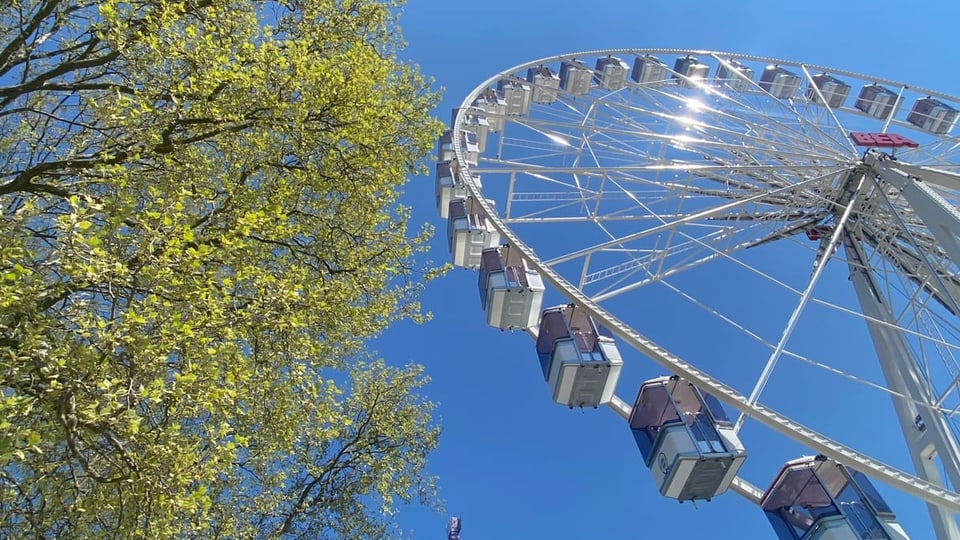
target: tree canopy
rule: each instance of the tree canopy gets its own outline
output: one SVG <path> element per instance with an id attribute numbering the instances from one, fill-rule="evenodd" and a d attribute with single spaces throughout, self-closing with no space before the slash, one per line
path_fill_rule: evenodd
<path id="1" fill-rule="evenodd" d="M 432 503 L 435 493 L 424 460 L 439 438 L 421 368 L 388 366 L 365 350 L 367 340 L 401 318 L 424 319 L 416 299 L 422 283 L 437 271 L 419 257 L 431 230 L 407 231 L 409 212 L 397 201 L 407 176 L 419 172 L 439 128 L 428 114 L 438 99 L 416 67 L 400 60 L 399 3 L 329 0 L 14 0 L 0 5 L 0 537 L 248 537 L 381 538 L 392 534 L 391 516 L 404 502 Z"/>

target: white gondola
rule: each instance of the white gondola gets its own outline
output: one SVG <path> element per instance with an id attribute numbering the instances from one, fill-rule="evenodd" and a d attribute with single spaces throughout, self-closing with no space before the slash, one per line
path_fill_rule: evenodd
<path id="1" fill-rule="evenodd" d="M 908 540 L 908 536 L 896 520 L 894 513 L 863 473 L 846 467 L 822 456 L 801 458 L 787 463 L 761 499 L 761 506 L 780 540 L 858 540 L 865 539 Z"/>
<path id="2" fill-rule="evenodd" d="M 474 100 L 474 106 L 483 110 L 491 132 L 498 132 L 502 130 L 505 116 L 507 113 L 507 102 L 496 90 L 489 88 Z"/>
<path id="3" fill-rule="evenodd" d="M 438 211 L 440 217 L 446 219 L 449 215 L 449 206 L 451 201 L 455 199 L 465 199 L 468 195 L 466 186 L 456 177 L 454 173 L 457 169 L 457 162 L 453 161 L 443 161 L 436 164 L 436 195 Z"/>
<path id="4" fill-rule="evenodd" d="M 480 153 L 480 147 L 478 143 L 478 139 L 475 133 L 468 131 L 461 131 L 461 148 L 467 165 L 477 166 Z"/>
<path id="5" fill-rule="evenodd" d="M 641 386 L 629 419 L 630 426 L 646 465 L 651 470 L 661 495 L 680 500 L 708 500 L 726 491 L 746 458 L 746 452 L 720 403 L 712 396 L 701 391 L 685 380 L 672 376 L 648 380 Z"/>
<path id="6" fill-rule="evenodd" d="M 884 87 L 877 84 L 864 85 L 855 104 L 856 108 L 875 118 L 884 119 L 890 116 L 898 104 L 897 99 L 897 95 L 892 91 Z"/>
<path id="7" fill-rule="evenodd" d="M 752 69 L 733 59 L 726 60 L 729 67 L 723 63 L 719 64 L 715 77 L 718 83 L 722 84 L 736 91 L 748 91 L 752 86 L 752 80 L 754 73 Z"/>
<path id="8" fill-rule="evenodd" d="M 483 250 L 498 246 L 500 242 L 500 235 L 483 213 L 479 205 L 472 199 L 458 199 L 451 202 L 449 206 L 448 231 L 448 244 L 454 265 L 470 269 L 479 269 Z"/>
<path id="9" fill-rule="evenodd" d="M 708 76 L 709 70 L 709 66 L 700 62 L 695 57 L 689 56 L 677 58 L 674 67 L 675 74 L 672 76 L 679 81 L 682 86 L 691 86 L 702 81 Z"/>
<path id="10" fill-rule="evenodd" d="M 851 89 L 851 86 L 836 78 L 824 73 L 811 76 L 813 84 L 808 87 L 806 92 L 806 96 L 811 102 L 820 103 L 820 94 L 831 109 L 841 107 L 847 98 Z"/>
<path id="11" fill-rule="evenodd" d="M 479 153 L 484 153 L 486 149 L 486 145 L 487 137 L 490 131 L 489 123 L 483 110 L 477 107 L 468 107 L 465 112 L 461 128 L 466 131 L 474 134 Z M 453 108 L 451 118 L 451 125 L 453 125 L 461 108 Z"/>
<path id="12" fill-rule="evenodd" d="M 782 99 L 786 99 L 791 98 L 795 95 L 799 88 L 801 80 L 799 76 L 780 66 L 774 65 L 769 65 L 764 70 L 760 78 L 759 86 L 775 97 Z"/>
<path id="13" fill-rule="evenodd" d="M 482 252 L 478 284 L 482 308 L 486 314 L 487 324 L 501 330 L 526 329 L 535 326 L 540 312 L 545 289 L 541 276 L 528 266 L 518 250 L 505 245 L 497 248 L 486 249 Z"/>
<path id="14" fill-rule="evenodd" d="M 445 130 L 438 139 L 437 154 L 437 159 L 439 162 L 455 160 L 455 155 L 452 140 L 453 133 L 452 130 Z"/>
<path id="15" fill-rule="evenodd" d="M 595 407 L 609 402 L 612 398 L 623 364 L 619 351 L 612 337 L 606 329 L 600 326 L 583 310 L 572 305 L 549 308 L 543 311 L 540 319 L 536 347 L 544 377 L 548 384 L 554 401 L 569 407 Z"/>
<path id="16" fill-rule="evenodd" d="M 917 100 L 907 118 L 908 122 L 926 131 L 937 134 L 947 134 L 954 126 L 958 117 L 958 111 L 950 106 L 930 96 Z"/>
<path id="17" fill-rule="evenodd" d="M 667 66 L 656 57 L 651 55 L 639 56 L 635 59 L 631 73 L 631 77 L 635 82 L 643 84 L 652 84 L 662 82 L 667 80 Z"/>
<path id="18" fill-rule="evenodd" d="M 625 86 L 629 72 L 629 65 L 618 57 L 608 56 L 603 58 L 599 58 L 596 62 L 594 80 L 601 87 L 608 90 L 620 90 Z"/>
<path id="19" fill-rule="evenodd" d="M 476 165 L 479 158 L 480 150 L 476 134 L 469 131 L 461 131 L 461 148 L 468 163 L 472 165 Z M 437 156 L 438 162 L 448 162 L 456 159 L 453 142 L 453 130 L 445 130 L 438 139 Z M 454 118 L 457 112 L 454 111 Z"/>
<path id="20" fill-rule="evenodd" d="M 590 91 L 593 72 L 589 67 L 576 60 L 570 60 L 562 62 L 559 76 L 560 80 L 560 88 L 566 92 L 574 96 L 581 96 L 586 94 Z"/>
<path id="21" fill-rule="evenodd" d="M 456 160 L 448 162 L 438 162 L 436 168 L 436 193 L 438 212 L 441 218 L 447 219 L 449 216 L 449 208 L 450 202 L 456 199 L 466 199 L 469 193 L 461 175 L 463 174 Z M 482 187 L 480 176 L 474 174 L 473 178 L 478 187 Z"/>
<path id="22" fill-rule="evenodd" d="M 547 104 L 554 103 L 558 98 L 558 92 L 560 84 L 560 78 L 551 68 L 542 65 L 537 67 L 528 68 L 526 80 L 532 85 L 532 94 L 531 98 L 534 103 L 543 104 Z"/>
<path id="23" fill-rule="evenodd" d="M 517 79 L 502 79 L 498 82 L 497 91 L 503 98 L 506 104 L 506 114 L 512 116 L 523 116 L 528 115 L 531 103 L 532 90 L 529 84 Z"/>

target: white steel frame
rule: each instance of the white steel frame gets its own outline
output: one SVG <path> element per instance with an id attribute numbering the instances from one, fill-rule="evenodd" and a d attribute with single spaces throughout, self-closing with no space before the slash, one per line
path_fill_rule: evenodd
<path id="1" fill-rule="evenodd" d="M 610 91 L 595 89 L 587 96 L 562 96 L 558 103 L 538 109 L 539 117 L 505 117 L 503 130 L 476 165 L 462 167 L 467 187 L 506 242 L 520 250 L 546 281 L 611 330 L 621 341 L 741 412 L 738 427 L 746 417 L 833 459 L 927 502 L 937 537 L 960 539 L 954 514 L 960 513 L 960 494 L 945 488 L 937 463 L 953 487 L 960 486 L 960 449 L 948 419 L 960 394 L 960 373 L 952 373 L 946 387 L 935 387 L 923 347 L 930 347 L 951 359 L 960 352 L 955 314 L 960 313 L 960 282 L 955 280 L 960 260 L 960 175 L 960 146 L 947 135 L 925 134 L 904 120 L 909 96 L 932 96 L 960 108 L 958 97 L 847 71 L 765 57 L 695 50 L 622 49 L 591 51 L 546 58 L 513 67 L 486 80 L 465 98 L 453 126 L 453 146 L 459 162 L 467 163 L 458 132 L 467 128 L 464 115 L 477 97 L 503 79 L 522 79 L 527 68 L 546 65 L 558 68 L 562 61 L 615 55 L 629 61 L 643 55 L 694 56 L 713 64 L 708 80 L 688 80 L 668 69 L 677 81 L 639 85 L 628 79 L 626 88 Z M 716 260 L 736 260 L 732 255 L 754 246 L 797 236 L 821 223 L 831 223 L 813 258 L 813 271 L 782 334 L 749 396 L 659 346 L 601 305 L 605 301 Z M 908 473 L 833 440 L 759 402 L 767 378 L 782 355 L 795 355 L 785 348 L 797 319 L 809 303 L 825 303 L 811 294 L 829 260 L 836 258 L 841 245 L 859 303 L 860 316 L 866 323 L 916 471 Z M 776 99 L 759 86 L 759 71 L 742 91 L 717 89 L 712 77 L 719 65 L 733 71 L 732 62 L 779 65 L 796 72 L 804 83 L 794 99 Z M 529 225 L 578 223 L 590 223 L 610 237 L 545 259 L 514 230 Z M 885 133 L 889 129 L 921 139 L 920 149 L 901 151 L 902 161 L 887 159 L 885 154 L 856 148 L 846 136 L 849 130 L 841 115 Z M 884 84 L 902 98 L 887 119 L 874 119 L 852 107 L 862 83 Z M 829 73 L 853 86 L 844 104 L 833 110 L 812 78 L 818 72 Z M 473 177 L 483 176 L 486 189 L 495 177 L 506 179 L 506 204 L 493 208 Z M 664 213 L 661 200 L 644 201 L 646 186 L 677 190 L 679 203 L 674 214 Z M 738 477 L 731 489 L 757 504 L 763 491 Z M 558 190 L 533 192 L 517 189 L 525 177 L 535 177 Z M 644 251 L 631 247 L 634 241 L 666 237 L 659 250 Z M 611 106 L 613 95 L 627 92 L 645 96 L 635 108 L 629 98 Z M 626 420 L 631 407 L 616 396 L 609 406 Z M 684 107 L 707 115 L 708 123 L 674 112 Z M 512 128 L 539 134 L 540 139 L 511 139 Z M 626 254 L 620 263 L 591 263 L 612 253 Z M 523 159 L 508 158 L 509 145 L 525 145 Z M 516 211 L 516 205 L 533 202 L 541 205 L 527 215 Z M 947 321 L 926 308 L 932 304 L 954 316 Z M 580 261 L 579 276 L 557 268 Z M 623 200 L 623 207 L 612 212 L 600 206 Z M 633 225 L 632 233 L 610 232 L 624 223 Z M 600 290 L 592 287 L 604 279 L 613 283 Z M 691 97 L 700 95 L 714 101 L 705 104 Z M 698 200 L 727 202 L 696 206 Z M 816 99 L 803 96 L 808 87 Z M 907 300 L 889 300 L 898 293 Z"/>

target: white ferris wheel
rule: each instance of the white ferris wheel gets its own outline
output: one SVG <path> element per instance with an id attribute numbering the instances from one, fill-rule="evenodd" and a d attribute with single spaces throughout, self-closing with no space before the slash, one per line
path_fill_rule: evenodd
<path id="1" fill-rule="evenodd" d="M 697 50 L 627 49 L 583 52 L 535 60 L 498 73 L 476 87 L 453 113 L 450 130 L 440 139 L 436 204 L 445 219 L 455 265 L 478 269 L 481 302 L 491 326 L 526 330 L 536 338 L 544 374 L 559 404 L 609 406 L 639 429 L 637 388 L 617 387 L 622 361 L 616 350 L 596 348 L 600 381 L 588 382 L 584 356 L 560 367 L 550 359 L 560 354 L 543 337 L 555 321 L 572 337 L 575 311 L 593 324 L 594 345 L 610 335 L 621 350 L 632 349 L 660 365 L 673 382 L 684 381 L 736 413 L 724 421 L 720 434 L 735 441 L 741 428 L 774 430 L 826 459 L 925 501 L 938 538 L 960 538 L 955 516 L 960 512 L 960 350 L 960 138 L 951 135 L 960 109 L 960 98 L 843 70 L 771 58 Z M 768 478 L 743 478 L 729 459 L 721 466 L 731 473 L 722 485 L 769 510 Z M 847 435 L 897 425 L 897 440 L 853 445 Z M 905 442 L 909 461 L 892 464 L 878 448 Z M 565 304 L 540 312 L 546 288 Z M 839 406 L 841 396 L 864 395 L 862 407 Z M 813 529 L 794 529 L 797 538 L 813 538 Z"/>

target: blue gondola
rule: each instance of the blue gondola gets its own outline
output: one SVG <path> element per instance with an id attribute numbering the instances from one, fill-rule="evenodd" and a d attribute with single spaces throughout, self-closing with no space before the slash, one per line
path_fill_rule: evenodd
<path id="1" fill-rule="evenodd" d="M 801 458 L 786 463 L 761 500 L 761 506 L 780 540 L 909 540 L 891 509 L 864 475 L 822 456 Z"/>
<path id="2" fill-rule="evenodd" d="M 536 347 L 544 377 L 548 384 L 555 402 L 571 407 L 596 407 L 611 400 L 623 363 L 621 356 L 609 331 L 597 324 L 584 310 L 572 305 L 549 308 L 544 310 L 540 320 Z"/>
<path id="3" fill-rule="evenodd" d="M 629 419 L 630 426 L 646 465 L 651 471 L 662 495 L 680 500 L 707 500 L 726 491 L 746 458 L 746 453 L 719 401 L 677 376 L 648 380 L 641 387 Z"/>

